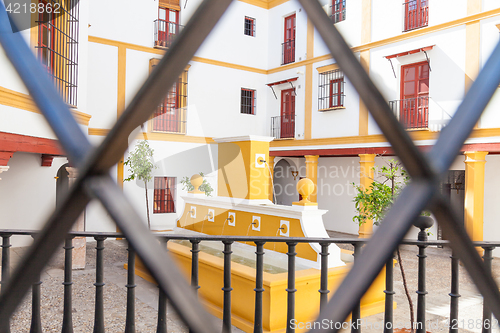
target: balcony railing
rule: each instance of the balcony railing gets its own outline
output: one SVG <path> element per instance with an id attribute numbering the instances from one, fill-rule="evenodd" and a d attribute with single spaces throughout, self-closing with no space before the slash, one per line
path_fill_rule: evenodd
<path id="1" fill-rule="evenodd" d="M 178 24 L 159 19 L 154 21 L 155 42 L 155 46 L 162 47 L 170 47 L 170 46 L 175 38 L 180 32 L 184 26 Z"/>
<path id="2" fill-rule="evenodd" d="M 295 62 L 295 39 L 282 43 L 282 62 L 281 64 L 283 65 Z"/>
<path id="3" fill-rule="evenodd" d="M 405 16 L 404 21 L 404 31 L 407 31 L 423 27 L 428 25 L 429 9 L 428 4 L 428 0 L 412 0 L 403 3 Z"/>
<path id="4" fill-rule="evenodd" d="M 231 332 L 231 247 L 234 242 L 250 242 L 255 244 L 257 264 L 255 268 L 255 313 L 254 326 L 261 330 L 263 322 L 263 299 L 264 243 L 285 243 L 288 248 L 288 264 L 287 285 L 283 287 L 287 293 L 288 301 L 286 311 L 286 324 L 290 330 L 295 318 L 295 248 L 302 243 L 318 244 L 321 248 L 320 281 L 320 288 L 317 292 L 321 311 L 326 306 L 329 292 L 328 277 L 328 249 L 330 244 L 348 244 L 354 246 L 354 254 L 358 253 L 369 240 L 358 238 L 302 238 L 229 236 L 219 236 L 159 234 L 158 238 L 164 245 L 169 241 L 189 240 L 191 245 L 191 284 L 195 290 L 199 289 L 199 272 L 198 267 L 200 243 L 209 242 L 220 242 L 224 244 L 221 254 L 224 258 L 222 298 L 223 296 L 223 324 L 226 332 Z M 89 299 L 88 303 L 94 303 L 94 332 L 105 332 L 105 323 L 104 294 L 105 290 L 104 277 L 104 261 L 106 257 L 106 239 L 124 238 L 122 234 L 114 233 L 70 232 L 63 248 L 65 257 L 64 274 L 61 278 L 64 286 L 62 320 L 62 332 L 73 332 L 72 271 L 72 238 L 77 237 L 92 237 L 97 241 L 96 252 L 96 270 L 95 299 Z M 404 240 L 401 244 L 418 247 L 418 294 L 416 326 L 425 330 L 426 266 L 426 247 L 431 246 L 444 247 L 449 241 L 427 241 L 423 229 L 419 234 L 419 240 Z M 127 282 L 122 289 L 127 291 L 125 332 L 133 332 L 135 327 L 135 274 L 135 251 L 129 246 Z M 443 279 L 450 279 L 450 317 L 448 322 L 452 325 L 458 322 L 459 258 L 452 253 L 450 275 L 443 273 Z M 1 277 L 3 286 L 10 273 L 11 236 L 35 236 L 38 232 L 23 230 L 0 230 L 2 241 Z M 386 266 L 385 314 L 383 327 L 394 327 L 393 302 L 394 298 L 393 281 L 393 261 L 391 258 Z M 42 309 L 40 303 L 43 283 L 39 282 L 33 285 L 31 305 L 31 332 L 42 332 L 41 316 Z M 157 332 L 167 332 L 167 297 L 159 290 Z M 500 246 L 500 242 L 474 242 L 474 246 L 484 249 L 484 264 L 491 271 L 493 249 Z M 483 317 L 481 325 L 491 327 L 492 317 L 490 310 L 483 305 Z M 357 308 L 352 313 L 352 332 L 358 332 L 356 324 L 360 318 L 359 303 Z M 9 323 L 0 323 L 0 331 L 9 333 Z M 77 313 L 86 309 L 76 309 Z"/>
<path id="5" fill-rule="evenodd" d="M 275 138 L 275 139 L 294 138 L 295 134 L 295 114 L 293 113 L 286 116 L 279 116 L 271 117 L 271 136 Z"/>
<path id="6" fill-rule="evenodd" d="M 333 1 L 331 18 L 334 24 L 342 21 L 346 19 L 346 0 L 335 0 L 337 1 Z"/>
<path id="7" fill-rule="evenodd" d="M 407 129 L 427 129 L 429 126 L 429 96 L 421 97 L 399 100 L 389 101 L 389 105 L 400 122 Z"/>

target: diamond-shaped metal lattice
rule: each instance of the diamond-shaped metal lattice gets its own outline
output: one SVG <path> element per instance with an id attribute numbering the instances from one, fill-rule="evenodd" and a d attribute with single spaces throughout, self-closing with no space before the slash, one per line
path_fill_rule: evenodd
<path id="1" fill-rule="evenodd" d="M 128 136 L 136 128 L 146 121 L 230 4 L 232 0 L 205 0 L 114 126 L 100 146 L 94 148 L 88 141 L 50 81 L 43 68 L 38 62 L 19 33 L 0 33 L 0 43 L 40 109 L 56 134 L 71 163 L 80 169 L 80 176 L 60 207 L 56 209 L 8 282 L 0 298 L 0 322 L 6 321 L 21 301 L 24 295 L 65 237 L 74 222 L 93 197 L 100 200 L 170 299 L 179 315 L 194 332 L 215 332 L 211 317 L 203 310 L 167 253 L 155 240 L 120 190 L 107 173 L 110 167 L 117 163 L 127 148 Z M 459 219 L 446 200 L 438 193 L 437 182 L 450 166 L 500 82 L 500 45 L 495 49 L 449 124 L 442 132 L 435 146 L 427 156 L 420 152 L 391 111 L 386 102 L 326 14 L 317 0 L 299 0 L 337 62 L 356 89 L 376 122 L 412 177 L 412 181 L 404 190 L 330 301 L 318 320 L 326 318 L 335 322 L 345 320 L 390 257 L 420 212 L 427 207 L 432 210 L 455 252 L 460 258 L 484 297 L 486 305 L 500 318 L 500 294 L 495 282 L 487 271 Z M 5 7 L 0 2 L 0 31 L 10 31 Z"/>

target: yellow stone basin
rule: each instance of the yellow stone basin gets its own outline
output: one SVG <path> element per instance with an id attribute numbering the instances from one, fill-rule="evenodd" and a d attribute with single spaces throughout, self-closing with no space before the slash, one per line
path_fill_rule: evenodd
<path id="1" fill-rule="evenodd" d="M 266 265 L 264 274 L 263 313 L 263 328 L 265 332 L 284 332 L 286 328 L 287 314 L 287 275 L 286 268 Z M 255 283 L 256 269 L 233 261 L 231 273 L 232 293 L 232 324 L 246 332 L 253 332 L 253 328 L 255 297 Z M 222 319 L 223 297 L 223 258 L 215 255 L 203 252 L 203 248 L 199 255 L 199 294 L 208 311 Z M 320 297 L 320 270 L 306 267 L 298 263 L 296 274 L 296 307 L 295 312 L 297 322 L 308 322 L 314 320 L 318 314 Z M 364 317 L 384 311 L 384 298 L 385 268 L 379 275 L 361 301 L 361 316 Z M 190 278 L 191 266 L 191 256 L 190 247 L 169 240 L 168 248 L 186 276 L 188 282 Z M 350 269 L 352 263 L 346 263 L 348 265 L 329 269 L 328 278 L 328 287 L 332 294 Z M 151 282 L 156 283 L 138 259 L 136 267 L 136 274 Z M 286 255 L 280 254 L 285 257 L 282 264 L 286 266 Z M 273 251 L 266 250 L 266 254 Z M 346 259 L 351 255 L 344 255 Z"/>

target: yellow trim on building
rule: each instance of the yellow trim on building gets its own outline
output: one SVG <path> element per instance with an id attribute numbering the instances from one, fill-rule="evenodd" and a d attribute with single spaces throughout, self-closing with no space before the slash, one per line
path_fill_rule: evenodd
<path id="1" fill-rule="evenodd" d="M 326 66 L 317 67 L 316 69 L 320 74 L 323 73 L 335 70 L 340 68 L 339 67 L 338 64 L 335 63 L 335 64 L 326 65 Z"/>
<path id="2" fill-rule="evenodd" d="M 366 135 L 352 136 L 338 137 L 303 140 L 275 140 L 271 142 L 271 148 L 290 147 L 310 146 L 329 145 L 351 144 L 387 142 L 387 139 L 381 134 L 379 135 Z M 500 128 L 483 128 L 479 129 L 474 129 L 469 138 L 474 138 L 495 137 L 500 136 Z M 439 136 L 439 132 L 421 131 L 412 131 L 408 133 L 412 139 L 416 141 L 425 140 L 434 140 Z"/>
<path id="3" fill-rule="evenodd" d="M 277 6 L 289 1 L 290 0 L 239 0 L 239 1 L 256 6 L 262 8 L 267 9 L 271 9 Z"/>
<path id="4" fill-rule="evenodd" d="M 369 189 L 374 177 L 374 173 L 373 169 L 375 161 L 376 154 L 359 154 L 360 174 L 360 186 L 364 189 Z M 359 230 L 358 233 L 361 238 L 369 238 L 373 233 L 373 220 L 367 220 L 366 222 L 359 226 Z"/>
<path id="5" fill-rule="evenodd" d="M 109 132 L 110 131 L 109 129 L 93 128 L 88 128 L 88 135 L 97 136 L 106 136 Z"/>
<path id="6" fill-rule="evenodd" d="M 192 61 L 208 64 L 223 67 L 234 69 L 251 72 L 262 74 L 268 74 L 267 70 L 257 68 L 246 66 L 220 61 L 194 56 L 192 59 Z"/>
<path id="7" fill-rule="evenodd" d="M 2 87 L 0 87 L 0 105 L 3 105 L 35 113 L 41 114 L 41 113 L 34 102 L 31 97 L 27 94 L 22 93 Z M 85 113 L 80 111 L 75 110 L 71 110 L 71 112 L 78 123 L 82 125 L 88 126 L 91 118 L 91 115 Z"/>
<path id="8" fill-rule="evenodd" d="M 359 101 L 359 127 L 358 131 L 359 135 L 368 135 L 368 126 L 369 112 L 367 107 L 360 98 Z M 369 68 L 370 58 L 370 52 L 371 51 L 367 50 L 360 53 L 360 62 L 368 74 L 370 70 Z"/>
<path id="9" fill-rule="evenodd" d="M 489 152 L 463 152 L 466 157 L 465 162 L 465 191 L 464 214 L 464 219 L 465 227 L 472 241 L 483 241 L 483 226 L 484 204 L 484 185 L 486 156 Z"/>

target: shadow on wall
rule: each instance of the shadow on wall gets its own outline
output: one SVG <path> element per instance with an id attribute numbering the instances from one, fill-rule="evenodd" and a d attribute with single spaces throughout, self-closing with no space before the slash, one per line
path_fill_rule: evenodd
<path id="1" fill-rule="evenodd" d="M 274 191 L 277 203 L 275 204 L 291 206 L 294 201 L 299 201 L 298 194 L 296 189 L 296 185 L 299 179 L 294 180 L 294 176 L 292 175 L 292 171 L 297 170 L 291 166 L 289 162 L 282 158 L 274 167 L 274 173 L 273 177 L 274 181 Z"/>

